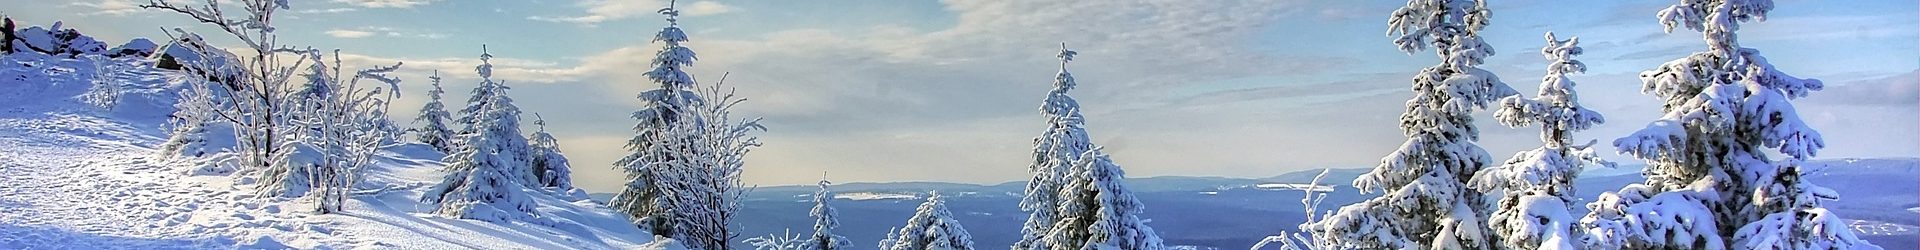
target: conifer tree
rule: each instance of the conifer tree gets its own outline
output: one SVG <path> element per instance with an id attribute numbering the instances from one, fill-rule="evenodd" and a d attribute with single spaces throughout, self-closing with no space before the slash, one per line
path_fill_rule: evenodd
<path id="1" fill-rule="evenodd" d="M 1476 144 L 1479 132 L 1473 124 L 1472 112 L 1487 107 L 1503 97 L 1518 94 L 1492 73 L 1476 67 L 1495 52 L 1480 37 L 1480 32 L 1489 22 L 1490 11 L 1483 0 L 1437 0 L 1433 1 L 1410 1 L 1390 15 L 1389 34 L 1399 36 L 1392 41 L 1400 50 L 1409 53 L 1432 48 L 1441 63 L 1424 69 L 1412 79 L 1413 98 L 1406 102 L 1406 109 L 1400 118 L 1402 131 L 1408 138 L 1404 144 L 1382 159 L 1380 164 L 1354 181 L 1354 186 L 1364 192 L 1383 192 L 1382 196 L 1343 207 L 1309 229 L 1331 248 L 1394 249 L 1485 249 L 1493 246 L 1483 218 L 1488 211 L 1481 192 L 1469 188 L 1467 183 L 1475 173 L 1493 163 L 1487 152 Z"/>
<path id="2" fill-rule="evenodd" d="M 432 76 L 427 77 L 431 80 L 432 88 L 429 92 L 429 100 L 421 109 L 415 120 L 421 127 L 413 129 L 417 141 L 432 146 L 435 150 L 445 153 L 452 153 L 453 147 L 453 131 L 449 128 L 447 122 L 452 119 L 442 100 L 445 92 L 441 85 L 442 79 L 435 70 Z"/>
<path id="3" fill-rule="evenodd" d="M 522 189 L 523 185 L 512 174 L 506 158 L 512 155 L 499 153 L 502 146 L 511 142 L 502 141 L 487 133 L 471 133 L 458 136 L 463 142 L 456 152 L 447 156 L 443 161 L 450 163 L 442 171 L 448 173 L 441 182 L 423 193 L 420 201 L 436 205 L 435 213 L 448 217 L 503 222 L 510 220 L 523 220 L 532 218 L 535 212 L 533 204 Z M 472 126 L 481 127 L 500 126 L 495 117 L 507 115 L 506 109 L 483 107 L 482 111 L 476 113 L 476 122 Z"/>
<path id="4" fill-rule="evenodd" d="M 529 158 L 531 172 L 536 174 L 537 181 L 534 186 L 541 187 L 551 187 L 563 191 L 572 189 L 570 164 L 565 155 L 561 152 L 556 138 L 545 130 L 546 121 L 537 114 L 535 123 L 537 130 L 531 137 L 531 153 Z"/>
<path id="5" fill-rule="evenodd" d="M 1075 162 L 1061 189 L 1061 201 L 1055 213 L 1062 218 L 1052 228 L 1045 239 L 1048 245 L 1045 249 L 1119 249 L 1130 250 L 1166 248 L 1160 238 L 1139 216 L 1144 210 L 1144 206 L 1124 185 L 1124 172 L 1097 146 L 1083 155 Z"/>
<path id="6" fill-rule="evenodd" d="M 1573 81 L 1567 78 L 1567 74 L 1585 72 L 1585 64 L 1572 58 L 1583 53 L 1576 37 L 1561 41 L 1550 32 L 1545 35 L 1548 44 L 1539 51 L 1550 61 L 1536 97 L 1530 99 L 1515 95 L 1504 98 L 1494 116 L 1503 124 L 1515 127 L 1538 125 L 1541 130 L 1540 138 L 1546 144 L 1541 147 L 1518 153 L 1501 165 L 1479 171 L 1469 183 L 1473 188 L 1485 192 L 1504 192 L 1488 221 L 1494 235 L 1500 239 L 1499 249 L 1576 249 L 1583 244 L 1577 220 L 1571 215 L 1573 203 L 1576 199 L 1572 182 L 1587 166 L 1609 166 L 1613 165 L 1601 159 L 1590 148 L 1591 142 L 1586 145 L 1572 145 L 1572 132 L 1588 129 L 1605 121 L 1601 115 L 1579 104 Z"/>
<path id="7" fill-rule="evenodd" d="M 702 121 L 677 121 L 682 118 L 698 119 L 699 116 L 682 114 L 693 111 L 693 105 L 704 101 L 692 90 L 695 83 L 692 75 L 683 70 L 697 60 L 694 51 L 681 45 L 689 39 L 678 25 L 678 10 L 671 5 L 658 11 L 668 20 L 668 25 L 655 34 L 653 41 L 663 45 L 652 60 L 653 69 L 647 71 L 647 76 L 658 87 L 638 94 L 644 107 L 631 115 L 639 121 L 633 128 L 636 133 L 626 144 L 629 154 L 615 162 L 614 166 L 627 174 L 628 183 L 610 202 L 611 207 L 627 214 L 640 227 L 657 235 L 675 235 L 675 230 L 666 217 L 674 204 L 669 204 L 665 192 L 673 176 L 655 163 L 681 161 L 674 158 L 676 154 L 668 144 L 678 140 L 687 140 L 684 135 L 673 135 L 672 130 L 689 128 L 674 128 L 680 124 L 700 124 Z"/>
<path id="8" fill-rule="evenodd" d="M 952 218 L 952 214 L 946 207 L 944 197 L 937 192 L 933 192 L 926 201 L 917 208 L 915 215 L 908 220 L 906 225 L 893 232 L 889 232 L 889 238 L 882 241 L 882 250 L 969 250 L 973 249 L 971 236 L 959 222 Z"/>
<path id="9" fill-rule="evenodd" d="M 834 198 L 834 193 L 827 188 L 832 184 L 827 180 L 823 179 L 818 183 L 819 189 L 812 197 L 815 205 L 809 213 L 815 220 L 812 236 L 806 241 L 804 250 L 832 250 L 843 249 L 849 246 L 848 241 L 845 237 L 833 233 L 832 230 L 839 226 L 837 211 L 828 203 Z"/>
<path id="10" fill-rule="evenodd" d="M 1028 169 L 1033 175 L 1027 184 L 1020 208 L 1030 214 L 1021 231 L 1022 237 L 1012 249 L 1040 249 L 1047 245 L 1042 240 L 1060 219 L 1054 213 L 1058 206 L 1061 186 L 1074 161 L 1092 147 L 1084 126 L 1084 118 L 1080 112 L 1078 102 L 1066 93 L 1078 85 L 1065 67 L 1078 53 L 1067 49 L 1064 44 L 1056 57 L 1062 62 L 1053 84 L 1054 88 L 1050 90 L 1040 109 L 1047 120 L 1047 127 L 1042 134 L 1034 139 L 1033 160 Z"/>
<path id="11" fill-rule="evenodd" d="M 1790 101 L 1825 87 L 1820 80 L 1798 78 L 1779 71 L 1756 49 L 1739 46 L 1736 34 L 1742 24 L 1763 19 L 1774 7 L 1771 0 L 1683 0 L 1658 12 L 1659 20 L 1668 33 L 1677 27 L 1702 32 L 1707 49 L 1642 72 L 1643 92 L 1664 99 L 1663 116 L 1645 127 L 1612 143 L 1623 154 L 1647 161 L 1644 182 L 1603 194 L 1587 206 L 1593 211 L 1581 220 L 1588 228 L 1590 248 L 1635 249 L 1680 248 L 1709 249 L 1828 249 L 1877 248 L 1842 227 L 1838 216 L 1820 206 L 1820 201 L 1839 198 L 1834 191 L 1806 182 L 1801 164 L 1825 146 L 1821 135 L 1800 119 Z"/>

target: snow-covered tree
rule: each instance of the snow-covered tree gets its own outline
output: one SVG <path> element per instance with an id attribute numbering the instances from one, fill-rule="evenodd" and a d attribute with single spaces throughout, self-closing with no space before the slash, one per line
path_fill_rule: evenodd
<path id="1" fill-rule="evenodd" d="M 1060 201 L 1055 213 L 1060 219 L 1043 240 L 1049 245 L 1043 249 L 1123 249 L 1128 250 L 1151 249 L 1165 249 L 1163 242 L 1139 215 L 1144 212 L 1144 206 L 1124 185 L 1124 171 L 1096 146 L 1077 159 L 1062 184 L 1059 196 Z"/>
<path id="2" fill-rule="evenodd" d="M 665 196 L 669 185 L 662 182 L 675 181 L 657 163 L 680 160 L 667 144 L 688 139 L 688 135 L 673 135 L 673 130 L 696 130 L 674 127 L 683 124 L 703 124 L 703 121 L 680 121 L 675 119 L 700 119 L 698 115 L 681 114 L 697 110 L 692 106 L 705 102 L 694 90 L 695 81 L 692 75 L 684 71 L 696 58 L 692 49 L 681 45 L 689 39 L 678 25 L 678 10 L 671 5 L 658 11 L 667 18 L 668 25 L 657 32 L 653 40 L 663 45 L 652 60 L 653 69 L 647 71 L 647 76 L 657 88 L 640 93 L 638 96 L 644 107 L 631 115 L 639 121 L 633 128 L 636 133 L 626 144 L 629 154 L 614 163 L 615 168 L 626 173 L 629 184 L 611 200 L 610 206 L 625 213 L 636 220 L 636 225 L 657 235 L 676 235 L 667 215 L 672 212 Z"/>
<path id="3" fill-rule="evenodd" d="M 1510 96 L 1502 99 L 1494 117 L 1503 124 L 1515 127 L 1537 125 L 1541 127 L 1542 147 L 1518 153 L 1501 165 L 1479 171 L 1469 183 L 1474 189 L 1490 193 L 1497 192 L 1503 193 L 1487 223 L 1500 242 L 1496 244 L 1502 249 L 1578 249 L 1584 242 L 1571 207 L 1576 199 L 1572 181 L 1588 166 L 1612 166 L 1592 152 L 1591 145 L 1572 145 L 1570 136 L 1573 132 L 1587 129 L 1604 121 L 1601 115 L 1579 104 L 1573 82 L 1566 75 L 1584 72 L 1585 64 L 1572 58 L 1583 53 L 1577 37 L 1560 41 L 1550 32 L 1545 35 L 1548 44 L 1540 51 L 1550 62 L 1536 97 Z"/>
<path id="4" fill-rule="evenodd" d="M 493 71 L 493 65 L 489 62 L 493 57 L 487 49 L 486 45 L 482 45 L 483 52 L 480 56 L 482 63 L 475 68 L 476 73 L 481 77 L 481 81 L 470 91 L 466 105 L 459 111 L 455 123 L 463 129 L 458 131 L 454 134 L 474 133 L 472 124 L 477 122 L 478 113 L 484 110 L 486 103 L 495 93 L 501 87 L 501 83 L 491 78 Z"/>
<path id="5" fill-rule="evenodd" d="M 1092 147 L 1084 126 L 1084 118 L 1080 112 L 1078 102 L 1066 93 L 1076 86 L 1073 76 L 1067 71 L 1066 66 L 1078 53 L 1067 49 L 1063 43 L 1056 57 L 1061 61 L 1060 70 L 1057 74 L 1052 89 L 1044 100 L 1040 109 L 1047 120 L 1047 129 L 1034 139 L 1033 158 L 1028 169 L 1033 175 L 1027 184 L 1020 208 L 1030 214 L 1022 229 L 1022 238 L 1014 244 L 1013 249 L 1042 249 L 1048 244 L 1042 241 L 1060 219 L 1054 212 L 1058 207 L 1060 190 L 1069 170 L 1077 159 Z"/>
<path id="6" fill-rule="evenodd" d="M 515 142 L 500 140 L 492 133 L 472 133 L 459 135 L 463 145 L 443 160 L 449 163 L 442 171 L 447 173 L 442 182 L 427 190 L 419 200 L 423 202 L 436 205 L 435 213 L 449 217 L 500 222 L 511 220 L 525 220 L 536 216 L 533 203 L 523 190 L 523 186 L 513 173 L 508 159 L 512 154 L 500 153 L 503 147 Z M 486 127 L 503 126 L 496 121 L 506 120 L 503 116 L 513 115 L 510 110 L 497 106 L 503 103 L 489 101 L 476 116 L 474 125 L 484 131 Z M 506 97 L 495 95 L 495 100 Z"/>
<path id="7" fill-rule="evenodd" d="M 359 169 L 372 163 L 374 154 L 398 132 L 391 124 L 385 112 L 390 102 L 399 96 L 399 92 L 388 92 L 397 88 L 400 80 L 386 75 L 398 69 L 399 65 L 366 69 L 354 72 L 348 79 L 338 66 L 340 62 L 337 50 L 331 65 L 323 61 L 315 61 L 307 77 L 310 85 L 285 117 L 292 128 L 294 143 L 309 146 L 320 154 L 318 159 L 307 165 L 288 165 L 286 183 L 297 183 L 304 178 L 320 200 L 319 213 L 341 212 L 345 200 L 358 178 Z M 380 83 L 370 86 L 361 86 L 362 79 Z M 310 57 L 320 58 L 319 51 L 309 49 Z M 299 185 L 285 187 L 297 194 Z"/>
<path id="8" fill-rule="evenodd" d="M 571 166 L 565 155 L 561 152 L 556 138 L 545 130 L 546 121 L 537 114 L 535 123 L 537 130 L 531 137 L 531 152 L 529 164 L 532 172 L 536 174 L 537 181 L 535 186 L 555 188 L 559 190 L 573 190 L 571 183 Z"/>
<path id="9" fill-rule="evenodd" d="M 1659 20 L 1668 33 L 1677 27 L 1702 32 L 1707 49 L 1642 72 L 1643 92 L 1664 99 L 1663 116 L 1649 125 L 1613 143 L 1621 153 L 1647 161 L 1644 181 L 1604 195 L 1589 206 L 1594 211 L 1585 217 L 1592 248 L 1720 248 L 1765 249 L 1817 247 L 1876 247 L 1855 237 L 1850 230 L 1832 228 L 1840 219 L 1818 205 L 1820 200 L 1838 198 L 1832 191 L 1805 181 L 1799 164 L 1815 155 L 1825 144 L 1819 133 L 1802 122 L 1789 100 L 1823 89 L 1822 81 L 1795 77 L 1777 70 L 1757 49 L 1741 47 L 1736 38 L 1741 24 L 1764 19 L 1774 6 L 1772 0 L 1682 0 L 1658 12 Z"/>
<path id="10" fill-rule="evenodd" d="M 481 77 L 481 81 L 472 91 L 467 105 L 455 123 L 463 126 L 455 135 L 485 134 L 501 142 L 493 153 L 504 154 L 501 158 L 501 166 L 522 185 L 538 188 L 541 183 L 530 164 L 532 155 L 534 151 L 525 134 L 520 132 L 520 110 L 514 103 L 508 92 L 512 89 L 504 81 L 493 79 L 493 66 L 490 61 L 494 57 L 483 44 L 483 52 L 480 56 L 481 63 L 475 67 L 475 72 Z M 485 118 L 495 120 L 493 125 L 479 126 L 483 113 L 498 110 L 503 113 Z M 467 145 L 455 143 L 454 147 L 463 147 Z"/>
<path id="11" fill-rule="evenodd" d="M 832 230 L 839 226 L 838 213 L 829 203 L 834 197 L 834 193 L 827 188 L 832 183 L 824 179 L 818 183 L 819 189 L 813 196 L 814 206 L 809 213 L 815 220 L 813 235 L 805 243 L 804 250 L 828 250 L 843 249 L 849 246 L 848 241 L 845 237 L 833 233 Z"/>
<path id="12" fill-rule="evenodd" d="M 738 120 L 730 116 L 732 108 L 743 101 L 724 85 L 724 75 L 721 81 L 710 87 L 702 88 L 700 95 L 718 97 L 711 102 L 692 102 L 669 113 L 675 116 L 662 129 L 645 133 L 648 147 L 637 151 L 646 152 L 645 157 L 635 161 L 629 171 L 638 171 L 650 174 L 654 179 L 632 179 L 627 183 L 629 192 L 642 187 L 654 189 L 657 193 L 650 199 L 616 196 L 613 205 L 623 209 L 644 209 L 652 214 L 632 219 L 642 228 L 672 237 L 695 249 L 726 249 L 736 233 L 727 228 L 738 209 L 739 201 L 745 190 L 739 180 L 746 154 L 761 145 L 754 133 L 764 130 L 758 119 Z"/>
<path id="13" fill-rule="evenodd" d="M 1392 43 L 1407 54 L 1431 48 L 1438 56 L 1441 63 L 1424 69 L 1412 79 L 1413 96 L 1400 118 L 1402 132 L 1409 138 L 1371 171 L 1357 178 L 1352 184 L 1363 192 L 1385 192 L 1382 196 L 1344 207 L 1320 221 L 1310 230 L 1336 248 L 1401 249 L 1484 249 L 1493 246 L 1482 217 L 1488 212 L 1482 193 L 1468 187 L 1467 182 L 1477 172 L 1493 163 L 1487 152 L 1476 144 L 1479 132 L 1473 123 L 1473 111 L 1486 108 L 1504 97 L 1518 94 L 1492 73 L 1476 67 L 1495 52 L 1480 37 L 1480 32 L 1489 22 L 1490 9 L 1480 0 L 1437 0 L 1433 1 L 1410 1 L 1390 15 L 1389 34 L 1397 36 Z"/>
<path id="14" fill-rule="evenodd" d="M 901 227 L 896 231 L 889 232 L 889 237 L 882 241 L 882 250 L 968 250 L 973 249 L 971 236 L 959 222 L 955 219 L 946 207 L 944 197 L 937 192 L 933 192 L 926 201 L 917 208 L 916 214 L 907 221 L 905 226 Z"/>
<path id="15" fill-rule="evenodd" d="M 141 6 L 181 14 L 231 35 L 250 50 L 247 57 L 237 57 L 232 53 L 204 44 L 199 35 L 175 27 L 173 34 L 188 44 L 173 43 L 164 54 L 172 57 L 189 56 L 194 60 L 176 60 L 182 70 L 196 81 L 203 79 L 213 82 L 199 85 L 214 97 L 193 99 L 204 102 L 193 105 L 206 107 L 206 116 L 233 128 L 235 164 L 251 172 L 256 191 L 265 196 L 299 196 L 314 194 L 321 200 L 321 212 L 335 211 L 356 177 L 355 169 L 370 162 L 372 151 L 393 136 L 391 123 L 386 116 L 386 105 L 396 94 L 398 80 L 384 75 L 398 69 L 399 65 L 376 67 L 353 72 L 350 79 L 340 70 L 336 51 L 331 65 L 321 50 L 279 44 L 272 18 L 277 11 L 289 8 L 284 0 L 207 1 L 197 6 L 178 5 L 165 0 L 153 0 Z M 318 82 L 331 93 L 319 99 L 303 98 L 300 84 Z M 230 16 L 224 11 L 237 6 L 246 13 Z M 384 83 L 360 86 L 362 79 Z M 296 82 L 295 76 L 305 76 L 305 82 Z"/>
<path id="16" fill-rule="evenodd" d="M 434 71 L 433 75 L 427 78 L 431 80 L 432 88 L 428 92 L 429 99 L 420 110 L 414 122 L 421 127 L 410 130 L 416 135 L 417 141 L 431 146 L 438 151 L 450 154 L 453 150 L 453 141 L 454 131 L 448 127 L 447 122 L 452 119 L 442 100 L 445 92 L 441 85 L 442 78 Z"/>

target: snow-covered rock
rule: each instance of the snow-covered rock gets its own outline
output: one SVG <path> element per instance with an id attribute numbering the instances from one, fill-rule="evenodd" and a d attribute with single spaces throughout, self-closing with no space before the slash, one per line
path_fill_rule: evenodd
<path id="1" fill-rule="evenodd" d="M 153 54 L 159 46 L 152 41 L 146 38 L 134 38 L 126 43 L 108 50 L 108 56 L 113 57 L 147 57 Z"/>

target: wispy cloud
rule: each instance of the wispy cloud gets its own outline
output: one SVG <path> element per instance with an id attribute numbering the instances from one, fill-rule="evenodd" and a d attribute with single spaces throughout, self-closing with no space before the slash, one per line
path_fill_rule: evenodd
<path id="1" fill-rule="evenodd" d="M 364 38 L 377 36 L 395 38 L 443 39 L 449 36 L 441 33 L 419 32 L 389 27 L 373 26 L 343 29 L 333 29 L 323 32 L 330 36 L 338 38 Z"/>
<path id="2" fill-rule="evenodd" d="M 327 8 L 323 9 L 303 9 L 295 11 L 296 13 L 307 14 L 317 14 L 340 13 L 356 11 L 359 9 L 353 8 Z"/>
<path id="3" fill-rule="evenodd" d="M 586 15 L 553 17 L 545 16 L 528 17 L 532 20 L 571 23 L 587 25 L 592 25 L 602 22 L 625 19 L 654 13 L 669 4 L 658 0 L 588 0 L 575 4 L 586 9 Z M 713 1 L 698 1 L 680 7 L 681 14 L 689 16 L 702 16 L 733 12 L 734 7 Z"/>
<path id="4" fill-rule="evenodd" d="M 126 0 L 102 0 L 95 2 L 74 2 L 67 5 L 91 9 L 93 11 L 84 13 L 81 15 L 99 15 L 122 16 L 141 11 L 141 8 L 133 2 Z"/>
<path id="5" fill-rule="evenodd" d="M 370 37 L 376 34 L 369 31 L 354 30 L 334 29 L 323 32 L 326 34 L 333 37 L 340 38 L 361 38 Z"/>
<path id="6" fill-rule="evenodd" d="M 418 6 L 429 4 L 435 0 L 332 0 L 336 3 L 341 3 L 364 8 L 412 8 Z"/>

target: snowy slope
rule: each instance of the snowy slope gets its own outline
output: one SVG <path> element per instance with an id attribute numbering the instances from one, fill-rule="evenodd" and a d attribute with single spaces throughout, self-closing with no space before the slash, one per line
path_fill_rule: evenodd
<path id="1" fill-rule="evenodd" d="M 562 195 L 530 190 L 543 217 L 533 222 L 496 223 L 441 218 L 426 214 L 433 209 L 416 201 L 422 190 L 441 179 L 439 154 L 414 143 L 394 146 L 381 153 L 380 163 L 366 170 L 364 180 L 342 214 L 313 215 L 309 201 L 255 197 L 244 186 L 247 180 L 194 170 L 206 160 L 165 160 L 154 158 L 154 146 L 166 136 L 160 125 L 171 111 L 172 88 L 179 85 L 170 72 L 146 68 L 113 74 L 125 87 L 122 104 L 109 111 L 82 104 L 75 98 L 87 90 L 94 73 L 88 61 L 20 54 L 0 57 L 0 177 L 0 238 L 0 249 L 68 248 L 81 249 L 353 248 L 396 249 L 631 249 L 649 243 L 654 237 L 631 227 L 625 217 L 586 199 L 584 195 Z"/>

